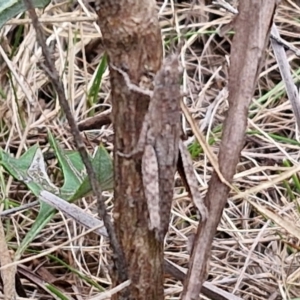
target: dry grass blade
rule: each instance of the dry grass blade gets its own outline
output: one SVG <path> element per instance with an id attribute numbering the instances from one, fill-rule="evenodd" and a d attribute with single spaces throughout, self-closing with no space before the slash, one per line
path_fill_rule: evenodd
<path id="1" fill-rule="evenodd" d="M 250 200 L 248 200 L 260 213 L 277 224 L 284 229 L 290 234 L 300 240 L 300 232 L 298 227 L 294 225 L 296 224 L 290 220 L 287 219 L 282 217 L 268 209 L 262 206 L 258 205 L 254 202 Z"/>
<path id="2" fill-rule="evenodd" d="M 275 24 L 273 23 L 270 36 L 272 40 L 276 42 L 280 45 L 286 48 L 292 50 L 299 58 L 300 56 L 300 50 L 287 42 L 283 39 L 279 35 Z M 215 0 L 217 1 L 212 1 L 213 4 L 221 7 L 225 9 L 233 14 L 238 14 L 238 10 L 236 9 L 230 4 L 224 0 Z"/>
<path id="3" fill-rule="evenodd" d="M 110 290 L 110 291 L 105 292 L 99 295 L 88 299 L 89 300 L 100 300 L 109 299 L 115 294 L 122 290 L 130 285 L 130 280 L 128 280 L 126 281 Z"/>
<path id="4" fill-rule="evenodd" d="M 43 201 L 61 211 L 69 216 L 74 219 L 77 223 L 90 229 L 94 229 L 99 234 L 108 237 L 108 235 L 106 229 L 100 227 L 104 227 L 103 222 L 86 213 L 81 209 L 75 205 L 71 204 L 64 200 L 51 193 L 46 191 L 42 191 L 40 195 L 41 195 L 42 202 Z"/>
<path id="5" fill-rule="evenodd" d="M 208 157 L 216 173 L 218 174 L 220 181 L 227 185 L 230 189 L 235 189 L 224 177 L 220 170 L 218 163 L 217 157 L 215 155 L 211 150 L 207 144 L 204 137 L 196 125 L 185 104 L 182 101 L 181 106 L 182 110 L 192 129 L 199 143 Z"/>
<path id="6" fill-rule="evenodd" d="M 47 256 L 48 255 L 57 251 L 63 247 L 68 245 L 68 244 L 73 242 L 77 240 L 94 231 L 95 229 L 96 228 L 92 228 L 84 232 L 73 238 L 62 243 L 57 246 L 52 247 L 47 250 L 36 255 L 31 256 L 20 260 L 8 263 L 0 268 L 1 271 L 6 270 L 12 267 L 16 267 L 19 264 L 30 262 L 36 259 Z"/>
<path id="7" fill-rule="evenodd" d="M 16 297 L 15 284 L 16 266 L 13 265 L 1 270 L 1 275 L 4 288 L 3 287 L 4 295 L 4 300 L 14 300 Z M 1 252 L 0 259 L 0 263 L 2 267 L 11 264 L 12 261 L 10 255 L 6 242 L 6 240 L 4 230 L 2 223 L 2 221 L 0 218 L 0 254 Z"/>
<path id="8" fill-rule="evenodd" d="M 290 68 L 286 53 L 284 48 L 290 49 L 298 56 L 300 56 L 300 51 L 295 47 L 291 45 L 281 38 L 278 31 L 277 27 L 273 22 L 271 29 L 271 42 L 272 46 L 280 71 L 282 77 L 286 88 L 287 94 L 292 105 L 298 127 L 300 129 L 300 113 L 299 94 L 295 85 L 293 79 L 291 75 Z M 219 0 L 217 1 L 213 1 L 213 4 L 218 5 L 224 8 L 234 14 L 239 12 L 228 3 L 223 0 Z"/>
<path id="9" fill-rule="evenodd" d="M 272 180 L 268 180 L 251 188 L 246 191 L 242 192 L 240 192 L 232 197 L 233 200 L 239 199 L 246 198 L 250 195 L 252 195 L 256 194 L 273 186 L 289 178 L 300 171 L 300 164 L 299 164 L 294 167 L 290 168 Z"/>
<path id="10" fill-rule="evenodd" d="M 272 48 L 266 50 L 267 56 L 251 104 L 248 119 L 246 138 L 229 197 L 212 244 L 210 272 L 201 292 L 209 299 L 239 299 L 248 300 L 275 299 L 294 299 L 299 297 L 299 250 L 298 240 L 293 233 L 299 226 L 299 144 L 292 107 L 286 95 L 285 88 Z M 232 20 L 232 14 L 214 5 L 195 5 L 192 13 L 188 2 L 156 1 L 167 55 L 175 40 L 186 41 L 181 52 L 181 59 L 184 66 L 183 88 L 186 96 L 184 100 L 193 121 L 183 117 L 183 128 L 187 139 L 186 143 L 192 156 L 201 195 L 205 196 L 217 160 L 209 160 L 208 149 L 199 147 L 197 132 L 199 127 L 211 154 L 218 156 L 224 121 L 228 107 L 227 95 L 220 97 L 222 90 L 227 90 L 231 43 L 234 32 L 230 31 L 221 38 L 217 32 Z M 35 31 L 28 17 L 24 14 L 15 18 L 1 29 L 0 80 L 0 146 L 16 158 L 38 142 L 45 156 L 49 176 L 55 185 L 60 186 L 64 183 L 47 142 L 47 130 L 50 130 L 65 151 L 77 149 L 51 82 L 40 67 L 43 57 L 36 41 Z M 81 130 L 84 141 L 90 152 L 101 143 L 112 153 L 114 134 L 112 123 L 111 88 L 107 66 L 103 65 L 101 81 L 93 102 L 90 97 L 91 88 L 95 84 L 99 61 L 103 61 L 104 47 L 92 1 L 65 1 L 53 0 L 43 11 L 37 10 L 53 59 L 53 63 L 59 72 L 67 95 L 73 95 L 69 103 Z M 108 240 L 90 231 L 82 233 L 83 227 L 59 212 L 32 243 L 26 254 L 21 260 L 30 271 L 38 274 L 43 268 L 49 271 L 55 279 L 52 283 L 53 287 L 63 284 L 71 297 L 88 299 L 102 292 L 100 288 L 113 288 L 108 269 L 111 256 Z M 189 260 L 187 237 L 197 228 L 197 217 L 187 192 L 178 176 L 176 180 L 175 192 L 168 236 L 165 241 L 165 257 L 174 269 L 165 264 L 165 288 L 168 298 L 179 299 Z M 299 1 L 281 1 L 274 20 L 281 36 L 289 47 L 284 45 L 295 84 L 299 78 L 299 60 L 292 47 L 299 48 L 300 25 L 298 21 L 300 13 Z M 30 229 L 38 211 L 35 207 L 16 212 L 3 221 L 7 244 L 10 249 L 16 249 Z M 1 172 L 0 187 L 4 209 L 16 209 L 36 200 L 19 182 L 9 179 L 6 173 Z M 50 297 L 45 290 L 22 274 L 18 266 L 22 282 L 29 297 L 36 299 Z M 96 200 L 89 196 L 80 200 L 76 204 L 89 214 L 97 215 Z M 109 212 L 116 212 L 113 192 L 103 192 Z M 138 97 L 141 117 L 146 100 Z M 281 219 L 293 222 L 291 230 L 285 223 L 280 223 Z M 152 43 L 142 54 L 158 45 L 160 41 Z M 113 34 L 118 26 L 111 26 Z M 220 292 L 216 294 L 209 293 L 216 289 Z M 209 286 L 210 290 L 204 291 L 205 286 Z M 137 65 L 133 70 L 141 70 Z M 255 242 L 255 249 L 250 249 Z M 124 116 L 118 115 L 120 121 Z"/>
<path id="11" fill-rule="evenodd" d="M 286 53 L 283 46 L 276 41 L 278 40 L 271 39 L 272 46 L 280 71 L 283 80 L 285 84 L 287 94 L 293 108 L 293 111 L 295 115 L 298 128 L 300 128 L 300 111 L 299 94 L 295 85 L 293 78 L 291 74 L 290 67 L 287 57 Z M 277 28 L 275 24 L 273 24 L 271 29 L 271 33 L 278 39 L 280 36 Z"/>

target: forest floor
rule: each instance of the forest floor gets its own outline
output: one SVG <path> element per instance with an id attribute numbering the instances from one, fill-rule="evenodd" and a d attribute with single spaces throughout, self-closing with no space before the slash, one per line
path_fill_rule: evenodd
<path id="1" fill-rule="evenodd" d="M 244 146 L 233 183 L 242 194 L 232 191 L 213 242 L 208 282 L 243 299 L 261 300 L 270 299 L 295 299 L 300 296 L 300 260 L 298 256 L 299 246 L 299 232 L 300 183 L 298 173 L 281 179 L 280 175 L 298 164 L 300 144 L 294 115 L 272 49 L 269 45 L 254 97 L 249 109 L 248 124 Z M 0 145 L 4 151 L 18 157 L 37 143 L 44 154 L 48 174 L 53 184 L 60 188 L 63 184 L 63 177 L 48 141 L 47 134 L 49 129 L 62 149 L 71 150 L 75 148 L 66 120 L 61 111 L 51 84 L 39 66 L 43 59 L 35 38 L 35 31 L 27 15 L 10 21 L 1 29 L 2 43 L 11 65 L 0 60 Z M 111 109 L 109 75 L 101 42 L 96 13 L 88 3 L 52 0 L 51 4 L 39 14 L 47 38 L 75 118 L 81 126 L 82 135 L 91 153 L 101 142 L 110 154 L 113 149 L 113 131 L 109 116 Z M 177 4 L 175 11 L 168 2 L 158 4 L 160 19 L 166 54 L 175 48 L 172 38 L 177 34 L 184 43 L 181 60 L 184 67 L 183 90 L 188 95 L 185 100 L 194 118 L 214 153 L 218 153 L 226 111 L 228 107 L 227 94 L 230 48 L 233 32 L 228 32 L 221 38 L 217 32 L 233 18 L 232 14 L 214 6 L 195 6 L 191 15 L 191 4 Z M 82 235 L 85 230 L 74 221 L 61 213 L 57 213 L 36 236 L 22 255 L 18 268 L 22 283 L 29 297 L 33 299 L 53 299 L 53 293 L 59 299 L 89 299 L 109 288 L 111 282 L 108 269 L 110 252 L 107 240 L 92 233 Z M 179 179 L 176 185 L 169 232 L 165 242 L 165 258 L 183 268 L 187 268 L 189 259 L 189 238 L 197 229 L 197 215 Z M 37 218 L 39 206 L 12 214 L 3 220 L 9 249 L 15 252 Z M 300 7 L 290 0 L 280 4 L 275 20 L 282 38 L 297 48 L 300 43 Z M 187 138 L 186 143 L 190 151 L 198 177 L 201 194 L 205 195 L 213 169 L 194 136 L 187 122 L 183 119 L 183 128 Z M 23 205 L 37 199 L 26 186 L 10 177 L 2 169 L 0 179 L 1 194 L 4 200 L 3 210 Z M 165 285 L 166 299 L 179 299 L 182 288 L 181 282 L 166 276 Z M 300 59 L 290 50 L 286 50 L 295 84 L 299 83 Z M 96 202 L 90 195 L 77 201 L 77 205 L 93 215 L 97 214 Z M 87 119 L 96 116 L 100 116 L 101 128 L 93 128 L 94 124 L 87 126 Z M 26 87 L 31 99 L 31 104 L 13 74 L 13 69 Z M 113 197 L 111 189 L 104 192 L 109 209 L 113 209 Z"/>

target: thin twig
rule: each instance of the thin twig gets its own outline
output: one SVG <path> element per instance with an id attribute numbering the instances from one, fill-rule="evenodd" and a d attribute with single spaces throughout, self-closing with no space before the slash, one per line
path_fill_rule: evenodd
<path id="1" fill-rule="evenodd" d="M 34 27 L 36 31 L 36 37 L 38 42 L 41 47 L 43 55 L 45 59 L 45 66 L 44 70 L 55 88 L 59 98 L 59 102 L 66 116 L 78 151 L 86 168 L 94 194 L 97 198 L 99 218 L 102 218 L 108 233 L 114 256 L 116 267 L 120 281 L 124 281 L 128 279 L 127 274 L 127 269 L 123 252 L 116 236 L 114 228 L 106 208 L 105 202 L 102 198 L 102 192 L 95 173 L 91 164 L 88 153 L 86 149 L 76 123 L 65 95 L 63 84 L 55 67 L 55 62 L 51 59 L 51 55 L 45 41 L 45 38 L 40 24 L 31 0 L 23 0 L 27 8 Z"/>
<path id="2" fill-rule="evenodd" d="M 35 207 L 35 206 L 39 205 L 39 201 L 35 201 L 33 202 L 32 202 L 22 205 L 18 207 L 13 208 L 5 210 L 0 212 L 0 217 L 6 217 L 12 214 L 22 211 L 27 210 L 29 208 Z"/>

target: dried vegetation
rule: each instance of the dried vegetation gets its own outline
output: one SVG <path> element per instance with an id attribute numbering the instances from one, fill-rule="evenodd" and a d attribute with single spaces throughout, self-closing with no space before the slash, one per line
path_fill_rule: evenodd
<path id="1" fill-rule="evenodd" d="M 300 184 L 297 174 L 278 183 L 276 179 L 289 165 L 298 165 L 299 153 L 298 135 L 292 110 L 271 48 L 269 46 L 266 59 L 250 109 L 245 144 L 233 183 L 245 195 L 240 199 L 236 191 L 232 191 L 214 240 L 208 281 L 244 299 L 292 299 L 300 295 L 299 241 L 288 228 L 279 225 L 264 214 L 264 207 L 298 225 Z M 14 19 L 1 30 L 2 46 L 7 56 L 6 63 L 0 56 L 0 121 L 1 147 L 16 155 L 23 153 L 28 146 L 38 142 L 48 152 L 47 133 L 48 127 L 66 149 L 74 149 L 68 127 L 55 98 L 52 87 L 39 65 L 42 61 L 41 51 L 37 47 L 35 32 L 28 20 Z M 222 124 L 227 110 L 226 89 L 228 78 L 228 67 L 232 32 L 220 38 L 216 32 L 232 18 L 231 14 L 212 6 L 196 6 L 190 15 L 190 4 L 177 4 L 176 10 L 168 3 L 158 3 L 166 53 L 174 34 L 184 34 L 184 44 L 182 58 L 185 69 L 183 87 L 187 95 L 186 102 L 214 152 L 218 152 L 222 130 Z M 52 1 L 40 15 L 42 24 L 65 87 L 66 92 L 76 120 L 85 124 L 87 118 L 101 113 L 104 126 L 82 131 L 90 151 L 102 141 L 108 150 L 112 149 L 112 127 L 107 116 L 110 110 L 110 91 L 108 71 L 104 72 L 100 91 L 96 102 L 89 99 L 88 93 L 94 81 L 96 69 L 104 53 L 92 3 Z M 24 256 L 28 260 L 18 265 L 23 284 L 30 296 L 37 299 L 53 298 L 43 289 L 42 281 L 52 284 L 74 299 L 87 299 L 109 287 L 108 262 L 109 247 L 106 240 L 92 234 L 76 239 L 83 229 L 71 220 L 58 213 L 32 244 Z M 165 246 L 165 258 L 184 268 L 188 266 L 188 237 L 196 230 L 197 218 L 187 195 L 178 179 L 170 227 Z M 282 38 L 299 48 L 299 7 L 289 0 L 279 6 L 275 20 Z M 7 241 L 10 248 L 15 249 L 35 218 L 37 211 L 32 209 L 15 214 L 5 221 Z M 205 194 L 212 171 L 209 161 L 199 148 L 187 123 L 183 119 L 183 125 L 198 176 L 201 192 Z M 6 208 L 35 200 L 22 185 L 6 177 L 0 177 L 2 198 L 7 198 Z M 181 283 L 168 276 L 165 285 L 166 299 L 178 299 L 182 287 Z M 300 58 L 287 49 L 294 80 L 298 82 Z M 54 160 L 49 160 L 48 170 L 53 182 L 61 186 L 61 179 Z M 90 196 L 76 203 L 93 214 L 97 213 L 96 206 Z M 17 74 L 13 75 L 14 90 L 8 77 L 13 71 Z M 52 251 L 52 255 L 35 256 L 44 251 Z M 107 204 L 112 207 L 112 195 L 108 193 Z M 256 208 L 249 204 L 248 198 L 257 204 Z M 33 276 L 29 282 L 26 272 Z M 255 187 L 255 192 L 246 192 Z M 69 240 L 67 245 L 59 246 Z"/>

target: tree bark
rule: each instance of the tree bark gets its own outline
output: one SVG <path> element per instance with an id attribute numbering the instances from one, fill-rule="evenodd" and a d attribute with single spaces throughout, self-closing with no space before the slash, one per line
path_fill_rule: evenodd
<path id="1" fill-rule="evenodd" d="M 143 189 L 141 171 L 141 159 L 134 157 L 130 159 L 123 158 L 116 154 L 118 150 L 123 153 L 129 153 L 137 143 L 143 120 L 148 107 L 149 97 L 130 90 L 123 78 L 118 72 L 110 68 L 111 83 L 112 115 L 114 131 L 114 180 L 115 184 L 114 193 L 114 221 L 116 233 L 126 258 L 127 268 L 127 275 L 132 283 L 122 295 L 116 295 L 111 299 L 163 299 L 163 244 L 158 242 L 155 238 L 154 233 L 148 230 L 148 211 Z M 156 2 L 152 0 L 97 0 L 99 21 L 104 43 L 108 56 L 109 63 L 126 71 L 132 83 L 139 85 L 145 73 L 151 72 L 155 73 L 159 70 L 162 60 L 162 43 L 156 8 Z M 112 273 L 113 285 L 120 284 L 120 279 L 116 272 Z"/>

